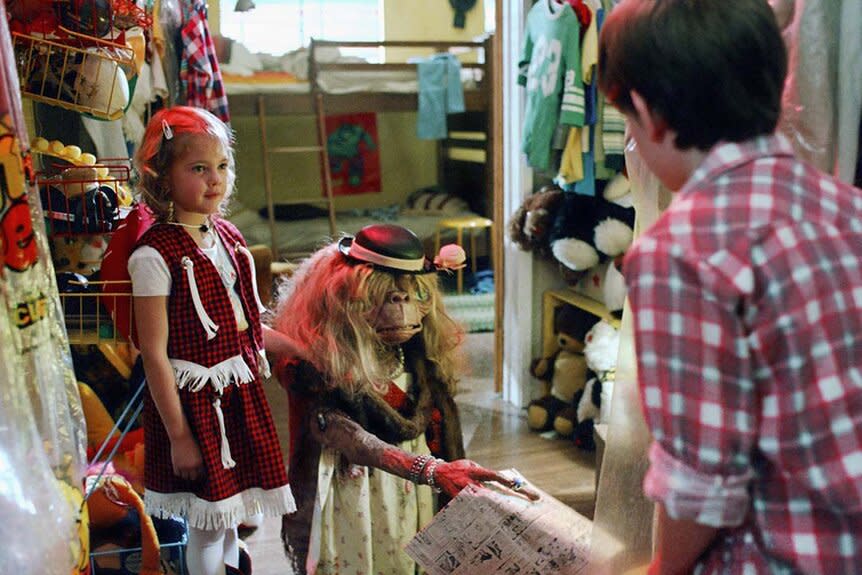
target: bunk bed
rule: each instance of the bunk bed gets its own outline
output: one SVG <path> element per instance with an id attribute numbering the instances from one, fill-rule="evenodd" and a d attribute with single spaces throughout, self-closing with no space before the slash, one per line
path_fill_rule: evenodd
<path id="1" fill-rule="evenodd" d="M 323 124 L 327 115 L 367 112 L 408 112 L 418 110 L 417 64 L 413 62 L 391 62 L 393 55 L 407 51 L 414 57 L 449 52 L 461 61 L 465 114 L 449 115 L 449 135 L 438 143 L 438 186 L 457 195 L 471 195 L 442 209 L 412 210 L 400 214 L 393 220 L 411 229 L 432 247 L 437 229 L 436 221 L 450 217 L 490 215 L 493 204 L 494 142 L 492 136 L 493 37 L 488 36 L 475 41 L 416 41 L 344 42 L 313 40 L 307 50 L 307 77 L 269 72 L 242 77 L 225 74 L 224 79 L 232 117 L 257 117 L 264 154 L 262 158 L 266 205 L 265 214 L 245 209 L 235 210 L 231 217 L 248 239 L 269 245 L 277 259 L 298 260 L 340 233 L 355 233 L 363 225 L 376 220 L 373 212 L 362 214 L 339 212 L 333 200 Z M 324 192 L 323 198 L 299 198 L 272 182 L 272 154 L 304 152 L 317 155 Z M 317 146 L 275 147 L 268 144 L 267 118 L 282 115 L 315 115 L 318 124 Z M 278 204 L 320 203 L 327 213 L 324 217 L 294 221 L 280 221 L 275 217 Z M 384 50 L 388 62 L 378 63 L 348 59 L 334 61 L 329 57 L 338 50 L 355 48 Z M 456 191 L 466 172 L 472 180 L 466 194 Z M 487 244 L 479 243 L 484 252 Z"/>

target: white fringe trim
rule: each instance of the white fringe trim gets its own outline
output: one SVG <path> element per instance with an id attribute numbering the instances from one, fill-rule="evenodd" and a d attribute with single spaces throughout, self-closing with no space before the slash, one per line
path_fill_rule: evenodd
<path id="1" fill-rule="evenodd" d="M 270 378 L 271 374 L 271 367 L 267 358 L 265 349 L 258 349 L 258 370 L 259 374 L 262 379 L 266 379 Z"/>
<path id="2" fill-rule="evenodd" d="M 162 493 L 146 490 L 144 496 L 146 512 L 158 518 L 169 518 L 173 516 L 185 517 L 191 527 L 206 530 L 225 529 L 235 527 L 248 517 L 257 514 L 274 517 L 295 512 L 296 506 L 289 484 L 275 489 L 265 490 L 258 488 L 251 488 L 226 499 L 213 502 L 204 500 L 189 492 L 173 493 Z"/>
<path id="3" fill-rule="evenodd" d="M 208 368 L 194 362 L 173 358 L 169 360 L 174 370 L 176 382 L 179 389 L 187 388 L 193 392 L 198 392 L 211 382 L 215 390 L 219 393 L 235 380 L 239 383 L 248 383 L 254 381 L 255 377 L 251 369 L 243 359 L 241 355 L 237 355 Z"/>
<path id="4" fill-rule="evenodd" d="M 219 327 L 208 315 L 201 301 L 197 287 L 194 272 L 194 265 L 192 261 L 188 256 L 183 256 L 181 262 L 186 271 L 194 306 L 198 317 L 207 335 L 207 339 L 210 340 L 214 338 Z"/>
<path id="5" fill-rule="evenodd" d="M 254 297 L 259 313 L 263 314 L 268 310 L 262 303 L 259 297 L 255 266 L 253 256 L 248 248 L 237 242 L 235 247 L 236 251 L 243 253 L 246 257 L 250 272 Z"/>

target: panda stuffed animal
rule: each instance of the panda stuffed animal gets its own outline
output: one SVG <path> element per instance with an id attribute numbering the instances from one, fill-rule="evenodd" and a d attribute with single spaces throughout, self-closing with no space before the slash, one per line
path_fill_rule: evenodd
<path id="1" fill-rule="evenodd" d="M 595 444 L 593 432 L 595 423 L 601 421 L 602 410 L 607 411 L 609 402 L 612 396 L 619 345 L 619 331 L 604 319 L 594 325 L 587 334 L 585 340 L 584 353 L 588 369 L 592 372 L 593 376 L 588 379 L 583 389 L 576 394 L 574 401 L 576 408 L 575 422 L 572 437 L 577 447 L 586 451 L 595 451 Z"/>

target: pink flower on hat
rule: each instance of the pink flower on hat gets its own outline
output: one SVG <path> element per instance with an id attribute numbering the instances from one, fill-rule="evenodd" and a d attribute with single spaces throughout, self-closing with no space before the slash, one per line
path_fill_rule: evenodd
<path id="1" fill-rule="evenodd" d="M 462 247 L 456 244 L 448 244 L 441 247 L 439 252 L 434 261 L 435 266 L 439 269 L 443 269 L 449 271 L 454 271 L 465 267 L 466 263 L 466 254 Z"/>

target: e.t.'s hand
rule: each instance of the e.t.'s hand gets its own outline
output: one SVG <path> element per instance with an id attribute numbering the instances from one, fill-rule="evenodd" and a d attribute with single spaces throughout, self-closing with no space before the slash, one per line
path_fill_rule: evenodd
<path id="1" fill-rule="evenodd" d="M 537 500 L 540 495 L 524 485 L 523 480 L 518 481 L 509 479 L 498 472 L 481 466 L 473 460 L 462 459 L 451 462 L 440 461 L 435 470 L 435 485 L 450 497 L 454 497 L 467 485 L 479 485 L 483 482 L 493 481 L 510 488 L 523 494 L 532 500 Z"/>

